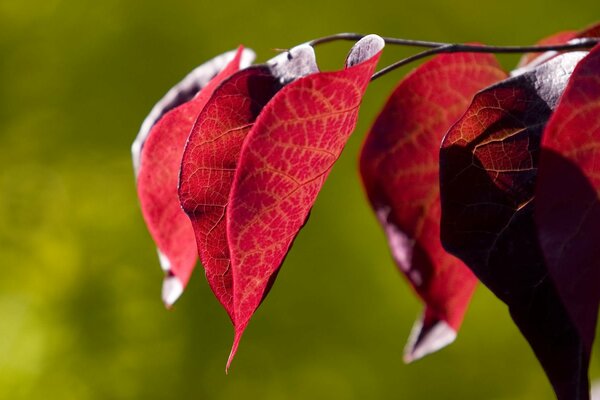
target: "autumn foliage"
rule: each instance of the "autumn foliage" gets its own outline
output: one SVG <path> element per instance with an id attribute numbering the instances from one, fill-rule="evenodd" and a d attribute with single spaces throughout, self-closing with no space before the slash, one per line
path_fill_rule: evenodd
<path id="1" fill-rule="evenodd" d="M 407 363 L 450 344 L 456 336 L 478 280 L 506 304 L 515 323 L 530 344 L 550 380 L 559 399 L 589 399 L 588 365 L 593 344 L 600 298 L 600 247 L 595 243 L 600 234 L 600 103 L 600 45 L 577 51 L 526 53 L 515 71 L 505 72 L 493 55 L 458 52 L 437 55 L 408 74 L 395 88 L 365 139 L 360 156 L 360 173 L 368 200 L 387 237 L 392 258 L 425 306 L 422 317 L 416 322 L 404 352 Z M 199 257 L 212 291 L 228 313 L 235 331 L 228 369 L 251 317 L 267 295 L 294 240 L 306 222 L 320 190 L 355 127 L 362 99 L 386 42 L 376 34 L 361 38 L 348 53 L 343 69 L 321 73 L 311 44 L 302 44 L 262 64 L 249 66 L 254 53 L 241 47 L 201 65 L 162 98 L 144 122 L 132 149 L 142 211 L 166 274 L 163 286 L 163 300 L 169 307 L 182 294 Z M 597 25 L 580 32 L 562 32 L 539 42 L 546 45 L 599 37 Z"/>

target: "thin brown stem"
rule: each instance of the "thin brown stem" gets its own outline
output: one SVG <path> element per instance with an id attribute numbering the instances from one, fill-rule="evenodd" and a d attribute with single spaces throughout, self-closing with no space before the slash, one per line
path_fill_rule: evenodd
<path id="1" fill-rule="evenodd" d="M 436 54 L 465 52 L 480 53 L 518 53 L 535 52 L 558 51 L 572 51 L 584 49 L 589 49 L 600 42 L 600 38 L 588 38 L 576 39 L 564 44 L 552 45 L 510 46 L 479 45 L 475 44 L 452 44 L 448 43 L 416 40 L 386 37 L 382 37 L 386 44 L 416 47 L 423 47 L 429 49 L 401 60 L 386 67 L 374 74 L 370 80 L 374 80 L 400 67 L 423 58 Z M 314 46 L 340 40 L 357 41 L 366 35 L 355 33 L 339 33 L 311 40 L 308 44 Z"/>
<path id="2" fill-rule="evenodd" d="M 439 47 L 429 49 L 406 58 L 392 64 L 375 73 L 370 80 L 372 81 L 390 72 L 407 64 L 432 55 L 444 53 L 458 53 L 462 52 L 481 53 L 516 53 L 535 52 L 558 51 L 573 51 L 585 49 L 589 49 L 600 42 L 600 38 L 586 38 L 584 39 L 578 39 L 565 44 L 544 46 L 496 46 L 463 44 L 445 44 Z"/>
<path id="3" fill-rule="evenodd" d="M 372 81 L 390 72 L 403 66 L 418 60 L 424 58 L 428 57 L 432 55 L 445 52 L 444 49 L 449 48 L 454 45 L 448 45 L 440 47 L 426 50 L 406 58 L 392 64 L 384 68 L 377 72 L 371 77 L 371 81 Z"/>
<path id="4" fill-rule="evenodd" d="M 475 52 L 498 53 L 517 53 L 534 52 L 557 51 L 574 50 L 592 47 L 600 41 L 600 38 L 583 38 L 573 40 L 566 44 L 550 45 L 510 46 L 478 45 L 472 44 L 453 44 L 449 43 L 386 37 L 382 37 L 386 44 L 414 47 L 437 48 L 447 48 L 446 52 Z M 328 43 L 340 40 L 353 41 L 357 41 L 367 35 L 356 33 L 338 33 L 309 41 L 308 44 L 312 46 Z"/>
<path id="5" fill-rule="evenodd" d="M 446 45 L 447 43 L 436 42 L 416 40 L 387 37 L 382 37 L 386 44 L 400 45 L 407 46 L 418 47 L 437 48 Z M 355 33 L 340 33 L 319 38 L 318 38 L 308 42 L 309 45 L 314 46 L 340 40 L 355 41 L 359 40 L 367 35 Z"/>

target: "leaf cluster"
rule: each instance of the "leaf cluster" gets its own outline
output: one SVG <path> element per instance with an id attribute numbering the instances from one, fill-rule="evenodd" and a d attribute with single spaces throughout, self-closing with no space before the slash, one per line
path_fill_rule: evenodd
<path id="1" fill-rule="evenodd" d="M 512 318 L 538 357 L 559 399 L 589 399 L 588 369 L 600 301 L 600 248 L 595 242 L 600 236 L 600 156 L 595 156 L 600 142 L 600 44 L 590 49 L 566 52 L 526 53 L 514 71 L 505 73 L 493 55 L 459 46 L 447 46 L 426 54 L 440 53 L 400 80 L 366 137 L 360 156 L 360 172 L 367 197 L 387 237 L 392 259 L 426 307 L 410 335 L 404 357 L 409 363 L 454 341 L 478 280 L 507 305 Z M 254 53 L 243 48 L 224 54 L 196 68 L 159 101 L 144 122 L 132 149 L 142 212 L 164 268 L 163 301 L 170 307 L 183 292 L 199 257 L 210 287 L 234 324 L 235 337 L 228 368 L 251 317 L 268 292 L 299 231 L 307 221 L 318 194 L 356 124 L 360 104 L 387 41 L 375 34 L 360 38 L 348 54 L 343 70 L 320 72 L 312 46 L 326 40 L 296 46 L 264 64 L 250 66 Z M 599 25 L 577 32 L 562 32 L 541 41 L 541 45 L 562 45 L 600 36 Z"/>

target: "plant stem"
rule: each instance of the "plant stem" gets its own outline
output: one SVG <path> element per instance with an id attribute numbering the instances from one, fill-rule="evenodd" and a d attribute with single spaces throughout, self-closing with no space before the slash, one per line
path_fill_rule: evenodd
<path id="1" fill-rule="evenodd" d="M 392 71 L 410 63 L 418 60 L 435 54 L 447 52 L 442 50 L 450 49 L 454 45 L 448 45 L 426 50 L 411 56 L 398 61 L 378 71 L 371 76 L 371 82 L 378 78 Z"/>
<path id="2" fill-rule="evenodd" d="M 568 43 L 555 45 L 508 46 L 483 45 L 469 44 L 455 44 L 449 43 L 386 37 L 381 37 L 386 44 L 414 47 L 436 48 L 434 49 L 445 48 L 445 52 L 471 52 L 494 53 L 516 53 L 535 52 L 556 51 L 575 50 L 593 47 L 600 42 L 600 38 L 581 38 L 572 40 Z M 308 42 L 309 45 L 314 46 L 340 40 L 356 41 L 361 39 L 367 35 L 355 33 L 340 33 L 315 39 Z"/>
<path id="3" fill-rule="evenodd" d="M 558 51 L 572 51 L 584 49 L 589 49 L 600 42 L 600 38 L 587 38 L 575 39 L 566 44 L 550 45 L 514 46 L 502 46 L 467 44 L 455 44 L 405 39 L 386 37 L 382 37 L 386 44 L 417 47 L 424 47 L 429 49 L 398 61 L 384 68 L 373 75 L 371 81 L 376 79 L 400 67 L 423 58 L 436 54 L 447 53 L 469 52 L 474 53 L 518 53 L 535 52 Z M 339 33 L 333 35 L 322 37 L 313 40 L 307 43 L 312 46 L 331 42 L 339 40 L 349 40 L 354 41 L 359 40 L 365 36 L 364 34 L 350 33 Z"/>
<path id="4" fill-rule="evenodd" d="M 422 47 L 435 48 L 447 45 L 447 43 L 405 39 L 386 37 L 382 37 L 386 44 L 403 45 L 403 46 Z M 319 38 L 318 38 L 308 42 L 309 45 L 314 46 L 339 40 L 356 41 L 367 35 L 355 33 L 339 33 Z"/>
<path id="5" fill-rule="evenodd" d="M 558 51 L 572 51 L 584 49 L 589 49 L 600 42 L 600 38 L 585 38 L 581 39 L 577 39 L 565 44 L 544 46 L 494 46 L 466 44 L 447 44 L 434 48 L 429 49 L 398 61 L 388 66 L 377 72 L 372 76 L 371 81 L 376 79 L 398 68 L 415 61 L 435 54 L 467 52 L 476 53 L 516 53 L 535 52 Z"/>

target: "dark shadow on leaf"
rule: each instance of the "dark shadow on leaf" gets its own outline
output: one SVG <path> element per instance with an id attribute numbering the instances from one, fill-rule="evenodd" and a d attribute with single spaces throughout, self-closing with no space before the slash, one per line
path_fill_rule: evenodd
<path id="1" fill-rule="evenodd" d="M 440 155 L 440 176 L 442 207 L 442 221 L 441 236 L 444 247 L 465 262 L 488 288 L 509 307 L 511 316 L 531 346 L 549 378 L 559 399 L 589 400 L 588 364 L 589 355 L 576 328 L 563 304 L 547 268 L 542 250 L 538 242 L 538 233 L 534 219 L 535 185 L 540 149 L 541 134 L 551 111 L 540 98 L 536 98 L 535 89 L 524 87 L 519 95 L 525 100 L 523 110 L 512 109 L 467 145 L 453 144 L 442 149 Z M 502 145 L 513 144 L 508 155 L 517 163 L 501 171 L 489 169 L 490 157 L 503 157 L 503 150 L 481 148 L 494 139 L 498 132 L 503 133 Z M 579 191 L 590 193 L 594 190 L 577 169 L 564 165 L 565 171 L 573 182 L 577 182 Z M 529 159 L 530 168 L 518 163 Z"/>
<path id="2" fill-rule="evenodd" d="M 572 161 L 549 149 L 542 149 L 542 158 L 544 171 L 539 180 L 535 214 L 541 246 L 544 252 L 548 268 L 566 307 L 571 317 L 576 325 L 583 340 L 586 351 L 591 354 L 595 333 L 600 297 L 598 286 L 600 279 L 600 247 L 597 242 L 598 232 L 600 225 L 600 203 L 596 190 L 588 179 Z"/>

